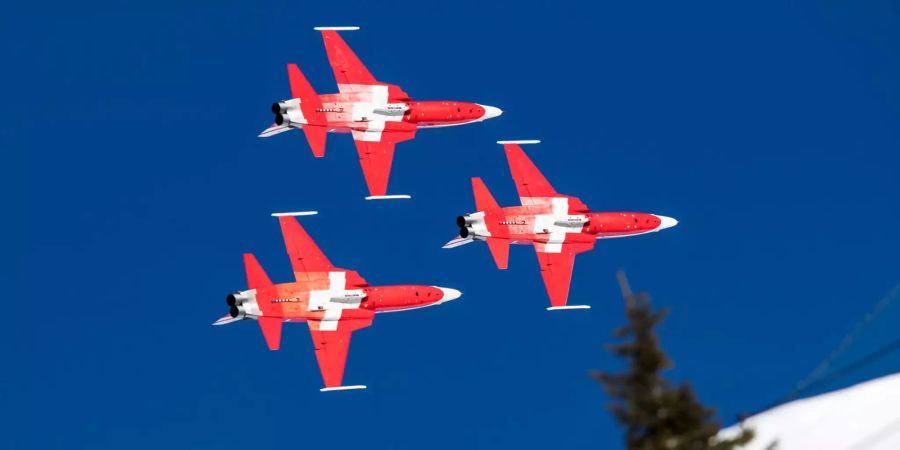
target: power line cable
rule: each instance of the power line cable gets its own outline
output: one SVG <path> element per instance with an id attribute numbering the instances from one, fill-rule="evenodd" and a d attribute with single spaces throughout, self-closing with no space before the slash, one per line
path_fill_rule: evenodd
<path id="1" fill-rule="evenodd" d="M 764 409 L 766 410 L 797 398 L 801 394 L 807 391 L 812 387 L 835 381 L 872 363 L 900 349 L 900 338 L 853 362 L 836 370 L 831 370 L 832 364 L 850 348 L 865 330 L 900 294 L 900 284 L 897 284 L 888 294 L 879 300 L 870 312 L 865 315 L 841 341 L 838 346 L 805 377 L 799 381 L 789 393 Z"/>

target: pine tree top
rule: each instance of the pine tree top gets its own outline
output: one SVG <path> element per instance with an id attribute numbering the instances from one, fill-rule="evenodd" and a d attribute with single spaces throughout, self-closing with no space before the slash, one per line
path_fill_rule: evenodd
<path id="1" fill-rule="evenodd" d="M 715 410 L 705 406 L 699 401 L 690 385 L 686 383 L 677 385 L 664 378 L 662 373 L 673 365 L 661 347 L 656 332 L 656 327 L 661 324 L 669 312 L 665 309 L 653 310 L 649 294 L 643 293 L 632 293 L 622 272 L 619 276 L 626 307 L 626 324 L 616 329 L 613 335 L 623 341 L 605 346 L 609 352 L 627 361 L 627 369 L 620 373 L 595 372 L 590 375 L 600 383 L 611 400 L 608 409 L 625 429 L 625 440 L 627 450 L 731 450 L 750 441 L 753 436 L 752 430 L 746 430 L 739 436 L 731 440 L 715 440 L 721 426 L 715 418 Z"/>

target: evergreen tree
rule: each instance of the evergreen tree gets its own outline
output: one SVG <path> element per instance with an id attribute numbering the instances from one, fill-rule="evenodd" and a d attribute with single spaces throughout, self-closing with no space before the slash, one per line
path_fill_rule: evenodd
<path id="1" fill-rule="evenodd" d="M 733 440 L 715 440 L 720 427 L 714 416 L 716 410 L 702 406 L 689 384 L 674 385 L 662 376 L 662 372 L 671 367 L 671 361 L 660 347 L 655 329 L 669 313 L 667 309 L 657 310 L 652 309 L 649 295 L 645 293 L 632 294 L 623 273 L 619 272 L 619 279 L 626 305 L 627 324 L 615 330 L 615 337 L 626 341 L 607 346 L 609 351 L 628 362 L 628 369 L 621 373 L 593 372 L 592 377 L 603 385 L 605 392 L 613 399 L 608 409 L 626 429 L 625 440 L 627 450 L 730 450 L 738 448 L 753 438 L 752 430 L 746 429 Z"/>

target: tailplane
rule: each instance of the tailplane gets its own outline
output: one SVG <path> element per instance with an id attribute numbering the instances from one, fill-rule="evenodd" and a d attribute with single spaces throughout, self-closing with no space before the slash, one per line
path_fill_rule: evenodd
<path id="1" fill-rule="evenodd" d="M 273 285 L 266 273 L 253 254 L 245 253 L 244 258 L 248 289 L 257 289 L 269 287 Z M 269 316 L 265 315 L 265 310 L 262 315 L 256 317 L 258 323 L 263 334 L 269 350 L 278 350 L 280 346 L 282 323 L 282 318 Z"/>
<path id="2" fill-rule="evenodd" d="M 510 240 L 501 238 L 487 237 L 487 243 L 493 258 L 499 270 L 504 270 L 508 268 L 508 260 L 510 245 Z"/>
<path id="3" fill-rule="evenodd" d="M 287 68 L 292 100 L 272 104 L 272 111 L 275 115 L 275 125 L 264 131 L 259 137 L 266 137 L 286 131 L 291 128 L 302 128 L 306 136 L 315 157 L 324 157 L 327 132 L 327 119 L 320 98 L 296 64 L 288 64 Z"/>
<path id="4" fill-rule="evenodd" d="M 475 176 L 472 180 L 473 191 L 475 199 L 476 209 L 483 212 L 499 209 L 499 205 L 482 180 Z M 498 268 L 502 270 L 507 269 L 508 265 L 508 258 L 510 243 L 508 239 L 489 237 L 486 240 L 493 258 Z"/>
<path id="5" fill-rule="evenodd" d="M 494 198 L 482 180 L 475 176 L 472 180 L 472 184 L 476 208 L 477 211 L 487 211 L 497 209 L 499 209 L 499 205 Z"/>
<path id="6" fill-rule="evenodd" d="M 280 342 L 281 338 L 283 321 L 281 317 L 277 317 L 262 316 L 257 318 L 257 321 L 263 334 L 268 347 L 272 351 L 278 350 L 280 347 Z"/>
<path id="7" fill-rule="evenodd" d="M 320 98 L 296 64 L 287 65 L 292 98 L 300 99 L 300 106 L 307 123 L 303 129 L 315 157 L 324 157 L 327 132 L 327 121 Z"/>
<path id="8" fill-rule="evenodd" d="M 255 289 L 265 287 L 272 286 L 272 283 L 264 270 L 256 259 L 254 255 L 250 253 L 244 253 L 244 262 L 247 281 L 248 289 Z"/>

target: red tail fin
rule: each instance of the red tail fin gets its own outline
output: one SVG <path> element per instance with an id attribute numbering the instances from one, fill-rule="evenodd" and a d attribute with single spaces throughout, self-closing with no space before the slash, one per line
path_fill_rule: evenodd
<path id="1" fill-rule="evenodd" d="M 246 253 L 243 255 L 248 288 L 251 289 L 270 286 L 273 284 L 272 283 L 263 269 L 252 253 Z"/>
<path id="2" fill-rule="evenodd" d="M 475 200 L 476 208 L 479 211 L 486 211 L 495 209 L 499 209 L 499 206 L 482 180 L 477 177 L 472 177 L 472 183 Z"/>
<path id="3" fill-rule="evenodd" d="M 296 64 L 289 64 L 287 66 L 292 98 L 300 99 L 300 107 L 307 124 L 302 127 L 311 148 L 315 157 L 324 157 L 327 132 L 327 121 L 320 98 Z"/>

